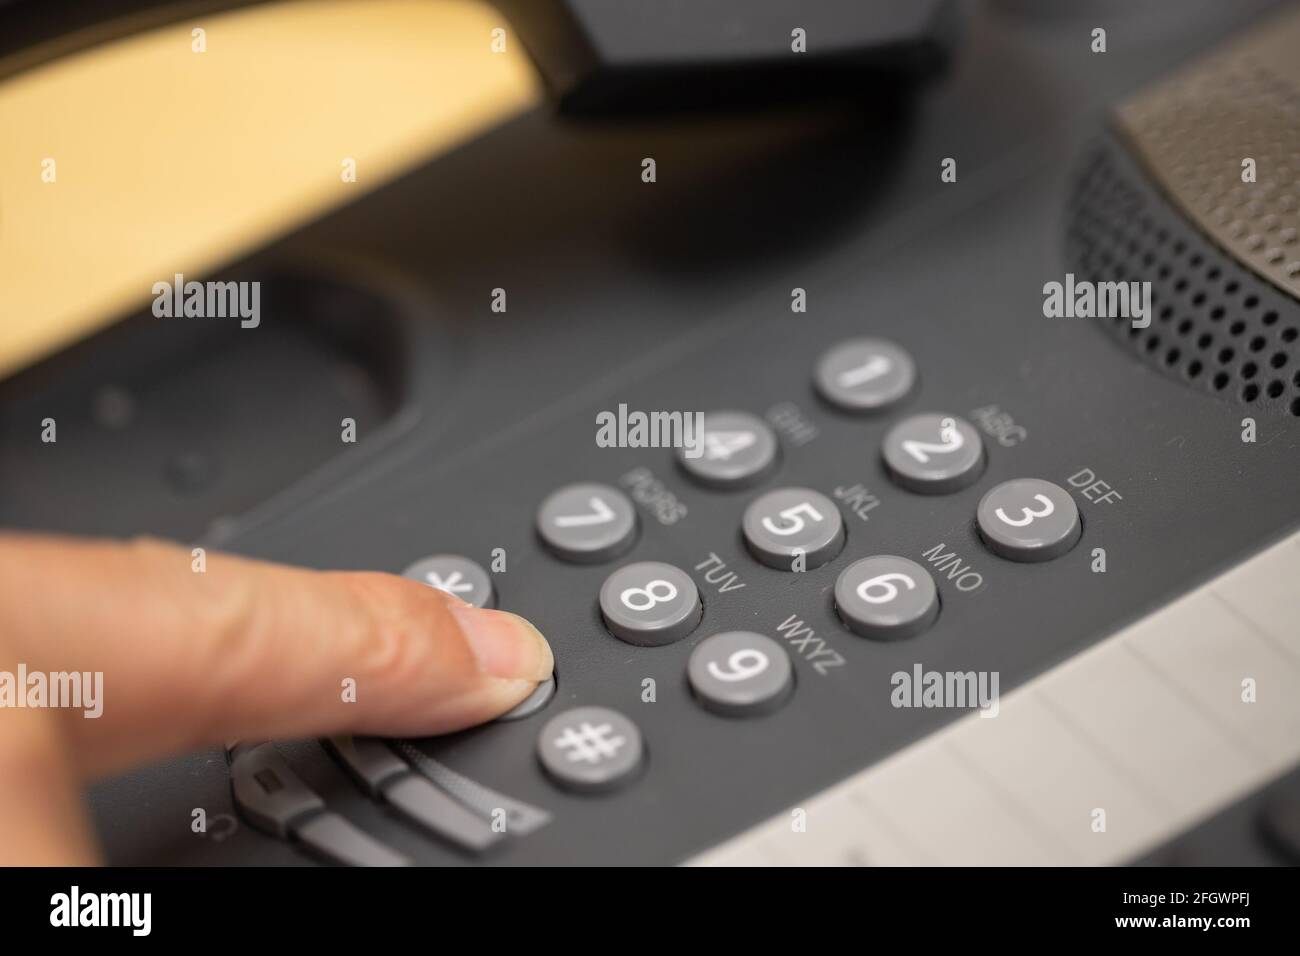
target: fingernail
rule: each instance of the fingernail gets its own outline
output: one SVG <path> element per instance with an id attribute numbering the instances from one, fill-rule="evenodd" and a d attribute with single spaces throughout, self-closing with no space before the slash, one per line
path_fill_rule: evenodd
<path id="1" fill-rule="evenodd" d="M 451 606 L 450 610 L 473 652 L 481 672 L 496 678 L 541 681 L 550 677 L 554 667 L 552 651 L 542 634 L 524 618 L 506 611 L 482 609 L 465 604 Z"/>

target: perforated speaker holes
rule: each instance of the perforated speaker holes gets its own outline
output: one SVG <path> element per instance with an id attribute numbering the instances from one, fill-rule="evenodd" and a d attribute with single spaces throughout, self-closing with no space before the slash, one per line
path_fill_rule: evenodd
<path id="1" fill-rule="evenodd" d="M 1242 404 L 1275 407 L 1300 418 L 1300 303 L 1242 267 L 1173 210 L 1113 139 L 1108 139 L 1089 153 L 1072 183 L 1067 212 L 1066 260 L 1076 277 L 1095 281 L 1151 281 L 1153 322 L 1145 329 L 1133 329 L 1130 319 L 1120 317 L 1096 323 L 1152 367 L 1187 384 Z"/>

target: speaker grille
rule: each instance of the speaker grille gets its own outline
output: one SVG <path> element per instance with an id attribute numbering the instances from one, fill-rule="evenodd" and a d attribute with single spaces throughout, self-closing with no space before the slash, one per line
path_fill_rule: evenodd
<path id="1" fill-rule="evenodd" d="M 1067 215 L 1066 259 L 1075 276 L 1093 281 L 1151 281 L 1152 321 L 1147 329 L 1133 329 L 1129 319 L 1098 320 L 1098 325 L 1160 372 L 1226 399 L 1300 416 L 1300 303 L 1237 262 L 1174 210 L 1114 139 L 1108 137 L 1089 152 L 1072 182 Z"/>
<path id="2" fill-rule="evenodd" d="M 1300 14 L 1300 10 L 1279 17 L 1130 99 L 1118 109 L 1118 124 L 1148 172 L 1177 205 L 1212 238 L 1255 272 L 1300 300 Z"/>

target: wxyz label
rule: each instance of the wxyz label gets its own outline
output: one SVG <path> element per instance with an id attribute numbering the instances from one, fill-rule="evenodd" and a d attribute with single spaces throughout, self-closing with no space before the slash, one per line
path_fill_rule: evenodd
<path id="1" fill-rule="evenodd" d="M 828 670 L 844 666 L 845 660 L 839 653 L 829 648 L 824 641 L 816 636 L 814 630 L 806 626 L 802 620 L 791 615 L 776 628 L 795 654 L 812 665 L 819 675 L 825 676 Z"/>

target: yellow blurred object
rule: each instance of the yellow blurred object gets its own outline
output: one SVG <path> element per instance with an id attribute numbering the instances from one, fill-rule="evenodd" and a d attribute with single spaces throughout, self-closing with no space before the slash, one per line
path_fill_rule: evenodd
<path id="1" fill-rule="evenodd" d="M 507 26 L 498 13 L 476 0 L 300 0 L 200 18 L 95 48 L 17 75 L 0 86 L 0 378 L 149 301 L 152 284 L 182 273 L 195 278 L 370 190 L 538 102 L 541 88 L 512 33 L 506 33 L 506 52 L 493 52 L 493 31 Z M 345 182 L 345 162 L 355 160 L 356 182 Z M 205 52 L 194 51 L 200 28 Z"/>

